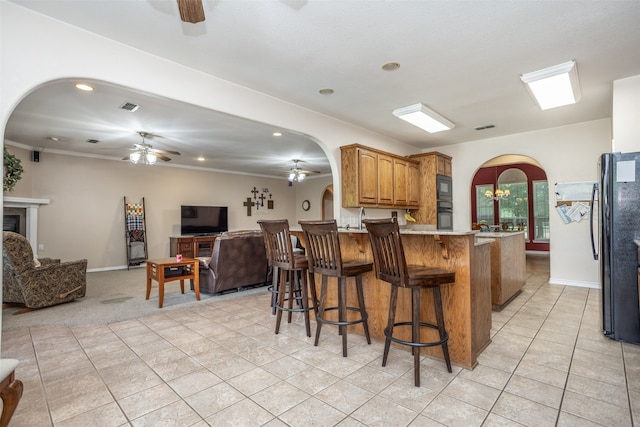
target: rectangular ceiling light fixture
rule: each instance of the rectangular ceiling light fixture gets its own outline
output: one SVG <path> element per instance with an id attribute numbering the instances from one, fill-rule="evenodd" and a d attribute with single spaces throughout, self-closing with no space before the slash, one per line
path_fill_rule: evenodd
<path id="1" fill-rule="evenodd" d="M 434 111 L 429 109 L 422 103 L 416 104 L 396 109 L 392 112 L 395 116 L 412 124 L 430 133 L 434 133 L 451 129 L 456 125 Z"/>
<path id="2" fill-rule="evenodd" d="M 578 78 L 576 61 L 570 61 L 565 63 L 557 65 L 533 72 L 522 74 L 521 79 L 526 85 L 529 92 L 543 111 L 544 110 L 575 103 L 580 100 L 581 95 Z"/>

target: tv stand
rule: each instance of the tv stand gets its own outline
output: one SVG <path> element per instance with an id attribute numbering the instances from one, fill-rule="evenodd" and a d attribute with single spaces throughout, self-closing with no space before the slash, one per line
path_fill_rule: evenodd
<path id="1" fill-rule="evenodd" d="M 208 257 L 212 256 L 213 246 L 218 234 L 213 234 L 211 235 L 186 235 L 175 237 L 170 237 L 170 257 L 175 257 L 177 254 L 181 254 L 185 258 Z"/>

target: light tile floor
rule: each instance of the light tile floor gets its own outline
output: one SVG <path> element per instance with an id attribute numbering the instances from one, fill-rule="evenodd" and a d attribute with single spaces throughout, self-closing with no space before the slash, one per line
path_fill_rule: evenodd
<path id="1" fill-rule="evenodd" d="M 10 426 L 271 426 L 519 426 L 628 426 L 640 420 L 640 346 L 619 343 L 603 337 L 600 330 L 600 291 L 548 284 L 548 271 L 531 267 L 523 292 L 502 311 L 493 313 L 492 342 L 480 356 L 475 370 L 456 368 L 450 375 L 440 360 L 422 359 L 422 387 L 414 388 L 412 357 L 404 350 L 392 349 L 387 367 L 381 368 L 382 342 L 369 345 L 357 334 L 349 334 L 349 358 L 341 357 L 341 340 L 326 327 L 319 347 L 314 347 L 300 320 L 282 326 L 280 335 L 273 334 L 275 320 L 270 311 L 268 293 L 222 301 L 213 300 L 189 310 L 177 310 L 105 326 L 49 327 L 14 329 L 2 332 L 3 356 L 22 360 L 16 375 L 25 383 L 24 394 Z"/>

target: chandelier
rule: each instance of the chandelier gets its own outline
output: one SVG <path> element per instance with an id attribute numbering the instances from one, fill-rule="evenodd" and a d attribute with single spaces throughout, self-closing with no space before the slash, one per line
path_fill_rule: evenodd
<path id="1" fill-rule="evenodd" d="M 138 144 L 135 151 L 131 153 L 129 158 L 132 163 L 137 164 L 144 164 L 151 165 L 155 164 L 157 160 L 157 156 L 151 151 L 151 146 L 143 142 L 142 144 Z"/>
<path id="2" fill-rule="evenodd" d="M 495 194 L 490 190 L 485 191 L 485 195 L 488 199 L 492 199 L 496 201 L 497 201 L 508 198 L 510 196 L 510 192 L 507 188 L 507 190 L 496 189 Z"/>

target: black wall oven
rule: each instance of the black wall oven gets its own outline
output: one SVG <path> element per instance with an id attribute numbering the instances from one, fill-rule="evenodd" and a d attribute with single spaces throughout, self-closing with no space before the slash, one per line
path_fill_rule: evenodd
<path id="1" fill-rule="evenodd" d="M 453 215 L 452 202 L 448 201 L 443 201 L 439 200 L 437 203 L 437 228 L 444 230 L 453 230 Z"/>
<path id="2" fill-rule="evenodd" d="M 444 230 L 453 230 L 452 182 L 452 178 L 444 175 L 436 175 L 436 188 L 437 192 L 436 196 L 437 200 L 437 228 Z"/>
<path id="3" fill-rule="evenodd" d="M 440 175 L 436 175 L 437 197 L 436 197 L 438 201 L 443 200 L 448 201 L 452 201 L 452 178 L 448 176 Z"/>

